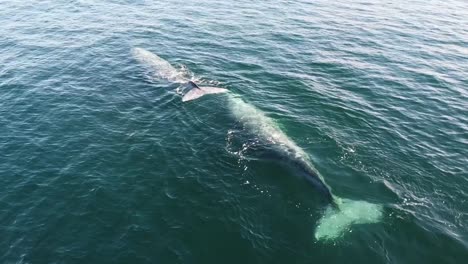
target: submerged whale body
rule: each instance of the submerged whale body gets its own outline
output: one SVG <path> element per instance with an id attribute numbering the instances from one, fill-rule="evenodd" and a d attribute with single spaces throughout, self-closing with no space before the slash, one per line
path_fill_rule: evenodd
<path id="1" fill-rule="evenodd" d="M 354 224 L 366 224 L 378 222 L 382 216 L 382 206 L 362 201 L 357 201 L 340 198 L 332 194 L 330 187 L 326 184 L 323 178 L 320 174 L 314 167 L 307 154 L 292 140 L 281 130 L 274 120 L 270 118 L 263 112 L 251 104 L 246 103 L 243 99 L 223 88 L 199 86 L 192 81 L 176 78 L 178 83 L 186 83 L 189 89 L 182 98 L 183 102 L 194 100 L 208 94 L 212 94 L 225 93 L 227 101 L 227 106 L 234 118 L 243 124 L 249 131 L 265 141 L 271 147 L 267 148 L 269 156 L 294 168 L 297 173 L 305 178 L 322 196 L 329 204 L 315 231 L 315 238 L 318 240 L 334 239 L 340 236 Z M 138 49 L 134 54 L 135 58 L 139 61 L 146 64 L 153 64 L 153 70 L 162 69 L 155 74 L 166 80 L 173 80 L 172 76 L 180 76 L 180 73 L 167 62 L 156 55 L 142 49 Z"/>

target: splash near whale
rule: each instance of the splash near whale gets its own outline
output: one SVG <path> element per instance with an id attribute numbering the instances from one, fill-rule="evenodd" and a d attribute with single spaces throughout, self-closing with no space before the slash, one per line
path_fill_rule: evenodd
<path id="1" fill-rule="evenodd" d="M 264 141 L 268 146 L 269 156 L 293 168 L 295 172 L 307 180 L 322 196 L 327 201 L 328 205 L 315 230 L 315 239 L 320 240 L 332 240 L 341 236 L 355 224 L 370 224 L 379 222 L 383 215 L 383 206 L 367 202 L 347 199 L 335 196 L 320 174 L 314 167 L 307 153 L 285 134 L 275 122 L 262 111 L 233 93 L 224 88 L 199 86 L 192 81 L 183 78 L 181 73 L 168 62 L 148 51 L 138 48 L 132 53 L 139 62 L 149 65 L 155 71 L 154 75 L 166 80 L 186 84 L 188 90 L 182 97 L 183 102 L 191 101 L 208 94 L 224 93 L 227 100 L 227 106 L 235 119 L 240 122 L 251 132 Z"/>

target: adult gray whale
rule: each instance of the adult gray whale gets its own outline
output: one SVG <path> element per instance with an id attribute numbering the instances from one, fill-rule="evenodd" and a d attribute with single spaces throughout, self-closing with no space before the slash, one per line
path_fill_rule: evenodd
<path id="1" fill-rule="evenodd" d="M 192 81 L 182 79 L 181 83 L 186 83 L 190 90 L 182 97 L 182 101 L 185 102 L 199 98 L 205 94 L 224 93 L 227 101 L 227 106 L 235 119 L 239 121 L 252 133 L 267 142 L 271 156 L 295 168 L 297 172 L 313 185 L 322 195 L 329 204 L 315 231 L 315 238 L 318 240 L 334 239 L 340 236 L 354 224 L 365 224 L 378 222 L 382 216 L 382 206 L 362 201 L 358 201 L 341 198 L 333 195 L 330 187 L 325 183 L 324 179 L 314 167 L 307 153 L 301 148 L 283 132 L 273 119 L 269 118 L 265 113 L 251 104 L 244 101 L 241 97 L 230 92 L 227 89 L 215 87 L 200 87 Z M 181 76 L 179 72 L 166 61 L 155 55 L 147 51 L 137 50 L 136 57 L 140 62 L 153 64 L 155 70 L 160 68 L 161 72 L 155 74 L 167 80 L 171 79 L 163 77 Z M 145 55 L 143 59 L 138 56 Z"/>

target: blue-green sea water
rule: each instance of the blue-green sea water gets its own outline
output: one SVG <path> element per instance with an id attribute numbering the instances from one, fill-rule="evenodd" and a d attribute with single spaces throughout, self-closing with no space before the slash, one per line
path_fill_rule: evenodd
<path id="1" fill-rule="evenodd" d="M 211 0 L 135 1 L 18 1 L 2 0 L 0 4 L 0 263 L 422 263 L 468 263 L 468 2 L 461 0 L 257 1 L 215 1 Z M 381 205 L 382 215 L 378 222 L 351 225 L 335 239 L 320 240 L 313 236 L 327 208 L 319 192 L 281 163 L 259 158 L 251 158 L 238 154 L 257 136 L 235 119 L 226 104 L 225 95 L 208 95 L 190 102 L 182 102 L 183 85 L 159 79 L 153 69 L 139 62 L 131 52 L 139 47 L 159 56 L 197 83 L 229 89 L 273 121 L 283 133 L 305 152 L 336 196 Z"/>

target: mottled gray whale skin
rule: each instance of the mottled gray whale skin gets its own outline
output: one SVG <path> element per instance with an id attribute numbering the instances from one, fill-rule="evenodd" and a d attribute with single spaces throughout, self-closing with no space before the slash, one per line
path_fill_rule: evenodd
<path id="1" fill-rule="evenodd" d="M 309 183 L 311 184 L 314 189 L 320 193 L 322 198 L 327 202 L 335 206 L 336 204 L 330 189 L 324 182 L 321 178 L 311 167 L 306 160 L 299 156 L 295 155 L 292 149 L 284 148 L 279 148 L 274 146 L 258 147 L 253 147 L 252 149 L 253 155 L 261 159 L 269 160 L 274 162 L 278 162 L 282 164 L 286 167 L 290 169 L 293 173 L 305 179 Z"/>
<path id="2" fill-rule="evenodd" d="M 289 166 L 293 167 L 293 169 L 299 172 L 301 176 L 305 178 L 313 187 L 321 193 L 325 200 L 334 206 L 336 204 L 329 188 L 311 168 L 303 160 L 292 159 L 288 159 L 287 162 Z"/>

